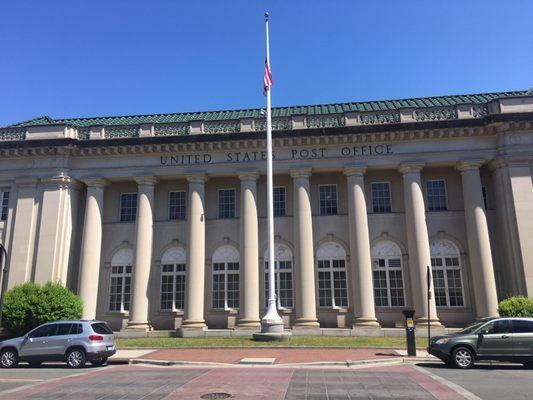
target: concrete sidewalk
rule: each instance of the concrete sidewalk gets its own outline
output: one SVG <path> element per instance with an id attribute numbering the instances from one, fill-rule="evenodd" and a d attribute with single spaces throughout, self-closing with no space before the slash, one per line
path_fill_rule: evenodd
<path id="1" fill-rule="evenodd" d="M 109 363 L 145 363 L 157 365 L 236 365 L 240 364 L 253 365 L 343 365 L 347 366 L 360 364 L 383 363 L 399 363 L 410 360 L 436 360 L 424 351 L 417 351 L 417 357 L 407 357 L 407 352 L 402 349 L 364 348 L 277 348 L 187 348 L 118 350 L 116 354 L 109 359 Z"/>

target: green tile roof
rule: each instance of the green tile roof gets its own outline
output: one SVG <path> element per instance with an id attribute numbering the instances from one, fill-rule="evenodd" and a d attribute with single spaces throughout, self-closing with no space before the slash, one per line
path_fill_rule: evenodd
<path id="1" fill-rule="evenodd" d="M 272 112 L 272 117 L 289 117 L 293 115 L 322 115 L 352 112 L 391 111 L 402 107 L 423 108 L 446 107 L 462 104 L 484 104 L 496 98 L 532 94 L 533 90 L 444 96 L 376 101 L 315 105 L 280 107 L 273 107 Z M 162 114 L 119 116 L 83 118 L 52 119 L 51 117 L 44 116 L 8 126 L 10 128 L 37 125 L 60 124 L 67 124 L 79 127 L 97 126 L 101 125 L 106 126 L 137 125 L 147 123 L 185 123 L 191 121 L 218 121 L 237 120 L 243 118 L 262 118 L 262 109 L 243 109 L 237 110 Z"/>

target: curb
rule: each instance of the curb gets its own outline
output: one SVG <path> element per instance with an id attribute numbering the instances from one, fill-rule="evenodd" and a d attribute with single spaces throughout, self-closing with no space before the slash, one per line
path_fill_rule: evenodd
<path id="1" fill-rule="evenodd" d="M 360 366 L 382 365 L 387 364 L 398 364 L 424 361 L 428 361 L 428 357 L 399 357 L 395 358 L 370 359 L 362 360 L 328 361 L 293 363 L 271 364 L 268 365 L 262 364 L 240 364 L 213 362 L 160 360 L 136 358 L 128 359 L 122 359 L 110 360 L 110 364 L 144 364 L 158 366 L 195 366 L 218 367 L 241 367 L 245 366 L 277 367 L 303 367 L 307 366 L 311 367 L 316 366 L 341 366 L 345 367 Z"/>

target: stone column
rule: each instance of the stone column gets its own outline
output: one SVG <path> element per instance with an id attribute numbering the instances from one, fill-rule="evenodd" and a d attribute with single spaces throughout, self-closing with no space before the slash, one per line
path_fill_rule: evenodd
<path id="1" fill-rule="evenodd" d="M 348 205 L 349 237 L 352 270 L 354 285 L 353 301 L 354 313 L 354 321 L 353 325 L 354 329 L 374 329 L 379 327 L 375 314 L 371 257 L 367 212 L 365 197 L 364 178 L 366 167 L 359 165 L 345 167 L 344 172 L 347 177 Z"/>
<path id="2" fill-rule="evenodd" d="M 35 261 L 34 256 L 35 250 L 39 203 L 39 199 L 37 187 L 37 179 L 33 178 L 20 178 L 16 180 L 16 192 L 9 195 L 14 197 L 10 201 L 15 203 L 11 237 L 12 239 L 11 250 L 8 255 L 9 261 L 8 290 L 16 285 L 24 283 L 30 279 L 32 274 L 32 266 Z"/>
<path id="3" fill-rule="evenodd" d="M 49 281 L 59 282 L 65 286 L 67 282 L 71 245 L 74 232 L 73 227 L 78 223 L 72 214 L 73 204 L 73 198 L 78 199 L 76 192 L 80 187 L 80 183 L 68 176 L 68 171 L 60 171 L 56 175 L 41 180 L 43 187 L 42 202 L 39 212 L 38 227 L 36 239 L 36 258 L 33 279 L 35 283 L 42 284 Z"/>
<path id="4" fill-rule="evenodd" d="M 185 313 L 180 332 L 184 337 L 188 334 L 184 331 L 193 330 L 206 330 L 206 325 L 204 320 L 205 254 L 205 218 L 204 211 L 205 183 L 207 178 L 204 174 L 187 176 L 189 184 L 188 189 L 189 193 L 187 206 L 188 210 L 187 255 L 186 285 L 185 308 Z"/>
<path id="5" fill-rule="evenodd" d="M 136 232 L 135 251 L 132 282 L 132 300 L 129 320 L 127 328 L 132 329 L 147 330 L 151 329 L 148 319 L 149 301 L 148 290 L 152 256 L 153 234 L 153 216 L 154 188 L 157 181 L 155 177 L 141 177 L 136 179 L 138 186 L 138 207 L 136 225 Z"/>
<path id="6" fill-rule="evenodd" d="M 431 279 L 430 284 L 431 297 L 428 311 L 427 280 L 427 266 L 431 266 L 430 252 L 428 232 L 426 223 L 424 199 L 421 184 L 421 178 L 420 173 L 424 164 L 420 163 L 407 163 L 400 165 L 399 171 L 403 174 L 404 197 L 405 205 L 406 225 L 409 256 L 409 263 L 413 301 L 415 310 L 416 324 L 422 325 L 426 325 L 429 317 L 430 325 L 440 326 L 436 311 L 433 283 Z"/>
<path id="7" fill-rule="evenodd" d="M 530 243 L 533 233 L 533 189 L 531 156 L 522 155 L 500 157 L 492 162 L 494 189 L 496 196 L 496 210 L 498 218 L 498 236 L 501 248 L 505 254 L 505 266 L 504 270 L 507 275 L 508 284 L 503 292 L 531 297 L 533 296 L 533 247 Z"/>
<path id="8" fill-rule="evenodd" d="M 461 172 L 468 243 L 470 263 L 472 270 L 477 319 L 498 316 L 498 303 L 488 228 L 485 210 L 479 169 L 484 161 L 474 160 L 472 161 L 462 161 L 458 163 L 457 168 Z"/>
<path id="9" fill-rule="evenodd" d="M 241 201 L 240 224 L 241 268 L 243 275 L 243 287 L 244 291 L 243 300 L 241 304 L 241 318 L 238 323 L 238 327 L 245 328 L 256 328 L 260 327 L 259 311 L 259 270 L 258 228 L 258 222 L 256 196 L 256 182 L 259 176 L 258 172 L 249 172 L 238 175 L 241 181 Z"/>
<path id="10" fill-rule="evenodd" d="M 299 169 L 295 170 L 291 170 L 291 175 L 294 185 L 294 237 L 296 253 L 296 266 L 299 270 L 299 308 L 295 327 L 312 328 L 318 328 L 319 326 L 316 315 L 315 273 L 314 264 L 313 235 L 309 180 L 311 173 L 311 169 Z"/>
<path id="11" fill-rule="evenodd" d="M 103 179 L 84 179 L 87 186 L 85 217 L 80 256 L 80 267 L 79 294 L 83 302 L 83 319 L 95 319 L 96 315 L 97 299 L 100 267 L 102 236 L 102 219 L 104 196 L 104 188 L 107 182 Z"/>

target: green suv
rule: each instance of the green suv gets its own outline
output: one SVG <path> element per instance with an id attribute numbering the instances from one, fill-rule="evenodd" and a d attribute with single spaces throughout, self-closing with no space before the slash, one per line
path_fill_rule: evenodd
<path id="1" fill-rule="evenodd" d="M 429 353 L 439 358 L 449 366 L 465 369 L 472 368 L 476 360 L 496 360 L 522 363 L 529 368 L 533 367 L 533 318 L 496 318 L 486 321 L 476 323 L 460 331 L 448 335 L 432 337 L 427 349 Z"/>

